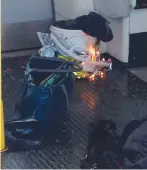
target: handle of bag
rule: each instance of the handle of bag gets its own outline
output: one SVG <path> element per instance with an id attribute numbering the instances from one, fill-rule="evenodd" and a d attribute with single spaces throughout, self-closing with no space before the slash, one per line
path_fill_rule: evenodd
<path id="1" fill-rule="evenodd" d="M 73 65 L 77 64 L 75 61 L 69 61 L 56 57 L 57 56 L 61 53 L 57 53 L 56 51 L 55 57 L 52 57 L 48 58 L 50 57 L 45 57 L 37 55 L 32 56 L 30 59 L 30 60 L 35 59 L 42 59 L 46 60 L 55 61 L 65 64 L 68 64 L 73 66 Z M 78 66 L 79 66 L 80 65 L 78 65 Z"/>
<path id="2" fill-rule="evenodd" d="M 59 68 L 55 69 L 42 69 L 30 68 L 29 63 L 27 66 L 26 73 L 25 71 L 26 75 L 28 75 L 32 72 L 41 72 L 39 73 L 44 72 L 59 72 L 57 73 L 62 72 L 79 72 L 83 69 L 82 66 L 74 62 L 66 61 L 55 57 L 53 58 L 39 57 L 38 56 L 36 57 L 37 56 L 31 58 L 31 59 L 35 58 L 40 59 L 44 59 L 53 61 L 57 61 L 63 63 L 63 64 L 67 64 L 72 67 L 69 69 L 57 69 Z"/>

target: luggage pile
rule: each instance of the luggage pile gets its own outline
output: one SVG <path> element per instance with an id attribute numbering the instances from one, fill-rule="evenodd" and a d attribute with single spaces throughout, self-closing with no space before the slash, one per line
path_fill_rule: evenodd
<path id="1" fill-rule="evenodd" d="M 100 59 L 99 46 L 99 42 L 102 41 L 106 42 L 112 40 L 113 36 L 108 22 L 101 16 L 93 12 L 88 15 L 79 17 L 74 20 L 63 21 L 55 22 L 50 28 L 51 33 L 37 33 L 43 48 L 39 49 L 39 53 L 31 57 L 26 67 L 25 73 L 22 93 L 20 97 L 20 101 L 16 104 L 15 110 L 20 116 L 18 120 L 13 120 L 10 124 L 6 125 L 6 139 L 9 150 L 34 149 L 41 147 L 49 136 L 52 133 L 59 128 L 63 127 L 68 117 L 68 111 L 70 100 L 71 99 L 75 81 L 74 73 L 77 78 L 86 78 L 87 75 L 93 74 L 97 74 L 100 69 L 106 67 L 111 69 L 111 60 L 105 61 Z"/>
<path id="2" fill-rule="evenodd" d="M 77 78 L 84 78 L 88 75 L 89 77 L 89 74 L 97 74 L 102 70 L 111 70 L 112 68 L 112 63 L 111 59 L 105 59 L 101 58 L 100 45 L 101 42 L 108 42 L 112 40 L 113 39 L 113 35 L 111 30 L 109 26 L 109 22 L 104 18 L 98 14 L 94 12 L 91 12 L 87 15 L 81 16 L 75 19 L 71 20 L 58 21 L 52 24 L 50 28 L 50 34 L 48 33 L 44 33 L 38 32 L 37 34 L 41 43 L 43 47 L 43 48 L 39 50 L 40 55 L 43 56 L 49 57 L 53 57 L 55 53 L 59 53 L 58 57 L 62 57 L 62 59 L 69 61 L 75 61 L 78 63 L 80 63 L 83 69 L 81 73 L 77 73 L 75 74 Z"/>

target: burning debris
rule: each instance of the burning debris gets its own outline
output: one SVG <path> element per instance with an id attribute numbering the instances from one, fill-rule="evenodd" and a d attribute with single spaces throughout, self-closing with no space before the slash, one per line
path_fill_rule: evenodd
<path id="1" fill-rule="evenodd" d="M 97 14 L 92 12 L 88 15 L 79 17 L 74 20 L 71 20 L 55 22 L 50 28 L 51 33 L 43 33 L 39 32 L 37 33 L 40 41 L 43 47 L 43 48 L 39 50 L 39 54 L 42 56 L 49 57 L 53 57 L 55 56 L 63 59 L 69 61 L 74 61 L 82 65 L 83 69 L 83 71 L 79 73 L 75 73 L 75 75 L 78 79 L 83 78 L 88 78 L 93 81 L 98 74 L 100 77 L 104 77 L 104 70 L 111 70 L 112 68 L 112 63 L 111 59 L 106 60 L 104 59 L 100 59 L 101 54 L 100 47 L 100 41 L 102 41 L 106 42 L 112 40 L 113 36 L 110 28 L 109 27 L 108 22 L 104 18 Z M 99 26 L 94 27 L 94 24 L 96 21 L 99 22 Z"/>

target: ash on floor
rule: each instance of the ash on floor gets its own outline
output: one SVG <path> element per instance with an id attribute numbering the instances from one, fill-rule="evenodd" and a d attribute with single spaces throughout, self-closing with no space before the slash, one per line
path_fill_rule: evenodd
<path id="1" fill-rule="evenodd" d="M 85 151 L 87 143 L 88 135 L 91 129 L 90 123 L 95 123 L 98 119 L 103 118 L 110 118 L 117 122 L 118 128 L 120 132 L 128 122 L 134 119 L 141 119 L 146 116 L 147 104 L 147 85 L 135 77 L 124 70 L 120 71 L 114 70 L 105 75 L 103 79 L 98 78 L 95 82 L 91 82 L 80 80 L 76 81 L 76 87 L 75 91 L 71 105 L 70 114 L 71 116 L 67 126 L 68 128 L 68 133 L 66 130 L 56 141 L 56 142 L 49 145 L 48 148 L 44 148 L 40 150 L 35 150 L 23 152 L 11 153 L 3 153 L 2 158 L 1 167 L 5 169 L 9 168 L 14 169 L 35 169 L 50 169 L 59 168 L 72 169 L 80 168 L 80 159 L 83 155 Z M 17 117 L 14 113 L 14 106 L 19 97 L 22 83 L 23 83 L 23 71 L 21 64 L 26 63 L 29 57 L 21 57 L 23 58 L 7 59 L 3 59 L 3 94 L 5 117 L 5 122 L 8 122 Z"/>

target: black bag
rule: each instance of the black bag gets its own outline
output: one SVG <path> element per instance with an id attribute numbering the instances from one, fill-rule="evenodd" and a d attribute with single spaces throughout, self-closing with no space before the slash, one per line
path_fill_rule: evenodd
<path id="1" fill-rule="evenodd" d="M 145 118 L 143 121 L 135 120 L 129 123 L 128 124 L 123 131 L 122 135 L 118 136 L 116 132 L 116 125 L 114 122 L 106 120 L 100 120 L 97 125 L 92 132 L 90 136 L 86 154 L 85 155 L 84 159 L 82 159 L 81 164 L 81 168 L 83 169 L 87 169 L 91 168 L 96 169 L 100 168 L 103 169 L 123 169 L 121 168 L 128 169 L 146 169 L 147 167 L 147 134 L 146 130 L 147 126 L 147 121 Z M 106 128 L 109 126 L 111 128 Z"/>
<path id="2" fill-rule="evenodd" d="M 108 42 L 112 40 L 113 38 L 113 34 L 111 29 L 109 25 L 109 23 L 105 18 L 98 14 L 94 12 L 91 12 L 87 15 L 85 15 L 78 17 L 74 20 L 70 20 L 58 21 L 52 24 L 56 27 L 63 28 L 61 29 L 77 30 L 81 30 L 85 32 L 87 34 L 93 37 L 96 37 L 98 41 Z"/>
<path id="3" fill-rule="evenodd" d="M 90 134 L 88 142 L 87 150 L 84 157 L 81 161 L 81 168 L 84 169 L 100 169 L 98 168 L 105 169 L 110 168 L 113 163 L 112 162 L 114 161 L 109 160 L 109 164 L 107 161 L 108 154 L 107 151 L 111 151 L 111 149 L 115 150 L 116 151 L 118 150 L 119 142 L 120 137 L 118 136 L 116 132 L 117 128 L 116 127 L 116 123 L 110 120 L 100 120 L 94 128 Z M 115 156 L 113 153 L 113 157 Z"/>

